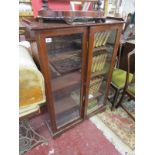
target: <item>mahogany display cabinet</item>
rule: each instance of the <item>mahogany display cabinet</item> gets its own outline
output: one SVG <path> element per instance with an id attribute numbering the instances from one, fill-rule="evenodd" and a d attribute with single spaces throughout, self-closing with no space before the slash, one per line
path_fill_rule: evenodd
<path id="1" fill-rule="evenodd" d="M 33 53 L 34 59 L 38 62 L 41 71 L 45 79 L 45 86 L 48 109 L 53 137 L 65 131 L 80 122 L 94 114 L 104 109 L 108 95 L 109 87 L 117 53 L 119 45 L 123 24 L 124 22 L 119 20 L 107 18 L 105 23 L 96 23 L 76 24 L 70 25 L 62 23 L 46 23 L 38 22 L 33 19 L 27 19 L 23 21 L 23 23 L 29 33 L 29 40 L 31 40 L 31 45 Z"/>

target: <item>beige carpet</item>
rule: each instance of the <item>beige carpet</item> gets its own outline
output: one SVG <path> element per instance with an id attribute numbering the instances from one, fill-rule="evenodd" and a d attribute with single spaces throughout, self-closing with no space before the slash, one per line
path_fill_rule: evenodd
<path id="1" fill-rule="evenodd" d="M 135 146 L 135 123 L 122 108 L 119 107 L 119 108 L 113 111 L 111 111 L 109 102 L 106 107 L 106 111 L 96 115 L 102 122 L 116 134 L 119 138 L 133 150 L 134 150 Z"/>

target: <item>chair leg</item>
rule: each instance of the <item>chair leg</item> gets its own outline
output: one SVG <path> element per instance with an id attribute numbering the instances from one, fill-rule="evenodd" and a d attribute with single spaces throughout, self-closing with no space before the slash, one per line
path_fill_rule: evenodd
<path id="1" fill-rule="evenodd" d="M 125 95 L 125 92 L 123 92 L 121 97 L 119 101 L 116 106 L 117 109 L 122 103 L 123 99 Z"/>
<path id="2" fill-rule="evenodd" d="M 112 106 L 111 110 L 114 110 L 116 102 L 120 92 L 121 91 L 117 90 L 116 91 L 112 104 Z"/>

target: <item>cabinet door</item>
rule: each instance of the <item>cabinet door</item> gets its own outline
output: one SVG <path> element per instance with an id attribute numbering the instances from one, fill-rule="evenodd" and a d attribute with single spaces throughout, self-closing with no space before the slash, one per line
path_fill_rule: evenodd
<path id="1" fill-rule="evenodd" d="M 48 74 L 49 80 L 46 80 L 47 89 L 48 89 L 47 95 L 49 107 L 49 111 L 51 115 L 51 121 L 55 127 L 56 131 L 60 130 L 72 123 L 83 118 L 82 107 L 83 109 L 83 88 L 85 76 L 86 58 L 86 29 L 82 28 L 70 29 L 56 30 L 46 32 L 42 32 L 41 37 L 43 41 L 42 48 L 45 48 L 45 53 L 47 53 L 48 69 Z"/>
<path id="2" fill-rule="evenodd" d="M 88 58 L 89 56 L 88 63 L 88 71 L 87 73 L 88 77 L 86 95 L 87 96 L 86 101 L 86 111 L 85 111 L 87 115 L 90 115 L 100 109 L 103 108 L 106 98 L 111 77 L 112 70 L 114 65 L 114 59 L 115 59 L 118 47 L 119 40 L 121 32 L 121 27 L 113 26 L 113 27 L 106 25 L 105 26 L 97 27 L 91 27 L 89 37 L 89 53 Z"/>

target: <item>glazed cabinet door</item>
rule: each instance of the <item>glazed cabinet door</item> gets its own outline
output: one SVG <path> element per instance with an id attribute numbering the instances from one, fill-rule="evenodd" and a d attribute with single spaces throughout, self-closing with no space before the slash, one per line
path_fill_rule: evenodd
<path id="1" fill-rule="evenodd" d="M 44 57 L 44 61 L 42 66 L 44 66 L 43 70 L 46 70 L 45 77 L 46 86 L 47 92 L 46 91 L 47 96 L 48 106 L 51 120 L 52 124 L 52 129 L 54 133 L 64 129 L 76 122 L 83 119 L 84 115 L 83 110 L 84 109 L 83 102 L 84 104 L 83 96 L 85 79 L 86 75 L 85 76 L 86 64 L 86 54 L 87 50 L 86 49 L 87 29 L 83 28 L 77 28 L 75 29 L 71 28 L 66 29 L 57 29 L 50 31 L 41 32 L 39 41 L 40 41 L 39 45 L 41 45 L 40 50 L 41 55 L 40 56 Z"/>
<path id="2" fill-rule="evenodd" d="M 102 109 L 105 103 L 108 92 L 112 72 L 114 65 L 115 59 L 117 52 L 121 31 L 122 26 L 117 25 L 115 26 L 105 25 L 103 26 L 95 26 L 90 28 L 89 41 L 88 63 L 88 67 L 87 74 L 88 78 L 87 79 L 86 102 L 86 108 L 85 112 L 87 116 L 88 116 Z"/>

